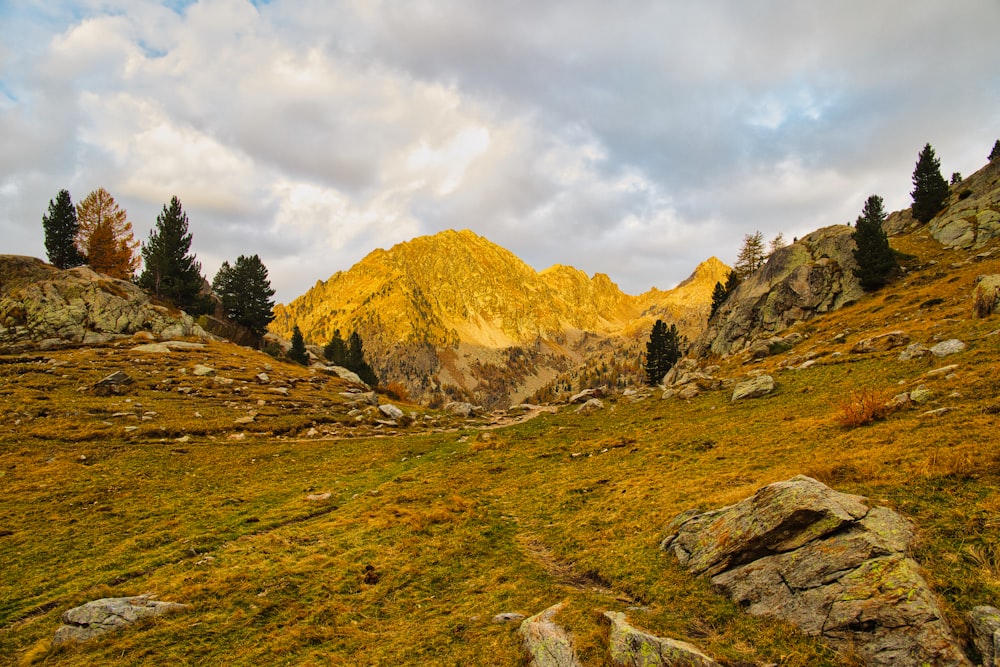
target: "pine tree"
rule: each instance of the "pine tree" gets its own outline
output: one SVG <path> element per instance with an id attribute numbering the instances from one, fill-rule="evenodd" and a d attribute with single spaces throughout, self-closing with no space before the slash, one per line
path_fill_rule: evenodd
<path id="1" fill-rule="evenodd" d="M 331 340 L 324 348 L 324 355 L 331 364 L 337 366 L 346 367 L 347 361 L 347 346 L 342 337 L 340 329 L 336 329 Z"/>
<path id="2" fill-rule="evenodd" d="M 675 324 L 671 324 L 669 329 L 662 320 L 658 320 L 654 323 L 646 349 L 645 369 L 647 382 L 651 387 L 659 384 L 667 373 L 683 355 L 686 339 L 680 335 Z"/>
<path id="3" fill-rule="evenodd" d="M 188 230 L 188 219 L 178 198 L 174 196 L 170 201 L 169 208 L 165 205 L 156 222 L 156 227 L 151 231 L 147 243 L 142 246 L 144 269 L 137 283 L 159 297 L 167 299 L 182 309 L 194 313 L 205 312 L 207 303 L 199 296 L 204 280 L 201 274 L 201 266 L 193 254 L 189 254 L 192 237 Z"/>
<path id="4" fill-rule="evenodd" d="M 725 301 L 728 296 L 725 286 L 721 282 L 717 282 L 713 290 L 711 308 L 709 318 L 713 317 L 718 309 Z"/>
<path id="5" fill-rule="evenodd" d="M 365 361 L 362 340 L 360 336 L 357 332 L 353 332 L 349 338 L 347 350 L 347 362 L 346 367 L 358 375 L 362 381 L 371 386 L 377 385 L 377 378 L 371 366 Z"/>
<path id="6" fill-rule="evenodd" d="M 271 299 L 275 292 L 271 287 L 266 268 L 257 255 L 248 257 L 240 255 L 232 267 L 225 260 L 212 282 L 213 289 L 220 298 L 227 316 L 259 336 L 263 336 L 269 323 L 274 319 L 273 311 L 274 303 Z"/>
<path id="7" fill-rule="evenodd" d="M 66 269 L 85 264 L 85 259 L 80 253 L 75 244 L 75 239 L 79 229 L 76 210 L 72 203 L 70 193 L 63 188 L 58 194 L 55 200 L 49 200 L 48 213 L 41 218 L 44 231 L 44 242 L 49 262 L 60 269 Z"/>
<path id="8" fill-rule="evenodd" d="M 132 224 L 128 221 L 126 211 L 120 208 L 109 193 L 103 188 L 98 188 L 87 196 L 77 207 L 77 216 L 79 227 L 76 239 L 77 248 L 86 258 L 87 262 L 94 271 L 120 279 L 131 279 L 139 264 L 139 258 L 135 252 L 138 247 L 132 232 Z"/>
<path id="9" fill-rule="evenodd" d="M 769 242 L 769 254 L 773 254 L 777 250 L 787 245 L 782 232 L 780 232 Z"/>
<path id="10" fill-rule="evenodd" d="M 1000 158 L 1000 139 L 997 139 L 993 147 L 989 156 L 989 160 L 992 161 Z"/>
<path id="11" fill-rule="evenodd" d="M 755 272 L 764 262 L 766 258 L 762 233 L 758 231 L 751 235 L 746 235 L 734 268 L 741 280 L 746 278 Z"/>
<path id="12" fill-rule="evenodd" d="M 940 170 L 940 161 L 936 158 L 934 150 L 928 142 L 920 153 L 912 177 L 914 189 L 911 193 L 913 201 L 911 209 L 914 218 L 923 223 L 929 222 L 944 206 L 949 194 L 949 187 Z"/>
<path id="13" fill-rule="evenodd" d="M 297 325 L 294 325 L 291 341 L 291 347 L 288 354 L 290 359 L 302 365 L 307 365 L 309 359 L 304 340 L 303 334 Z"/>
<path id="14" fill-rule="evenodd" d="M 898 268 L 896 260 L 882 225 L 886 218 L 882 198 L 877 195 L 871 195 L 866 202 L 861 215 L 857 219 L 852 237 L 857 245 L 853 255 L 859 266 L 855 271 L 863 289 L 867 291 L 876 290 L 885 285 Z"/>

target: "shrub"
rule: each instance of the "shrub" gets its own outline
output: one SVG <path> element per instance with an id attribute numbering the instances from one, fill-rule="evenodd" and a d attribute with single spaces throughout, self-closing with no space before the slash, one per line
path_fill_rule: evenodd
<path id="1" fill-rule="evenodd" d="M 870 388 L 864 388 L 853 392 L 844 400 L 839 403 L 840 412 L 837 416 L 838 423 L 849 428 L 865 425 L 877 420 L 881 420 L 888 416 L 892 409 L 889 403 L 887 392 Z"/>

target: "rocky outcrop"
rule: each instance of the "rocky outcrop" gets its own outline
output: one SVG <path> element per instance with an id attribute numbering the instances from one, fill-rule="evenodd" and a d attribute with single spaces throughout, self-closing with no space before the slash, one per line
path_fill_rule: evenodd
<path id="1" fill-rule="evenodd" d="M 87 267 L 60 270 L 35 258 L 0 254 L 0 345 L 11 347 L 37 345 L 48 346 L 71 343 L 97 344 L 116 337 L 146 331 L 163 338 L 174 338 L 186 336 L 207 336 L 206 332 L 188 315 L 181 311 L 154 304 L 146 294 L 134 284 L 96 273 Z"/>
<path id="2" fill-rule="evenodd" d="M 976 606 L 969 614 L 969 620 L 973 633 L 973 641 L 980 654 L 983 667 L 995 667 L 1000 656 L 1000 609 L 990 606 Z"/>
<path id="3" fill-rule="evenodd" d="M 89 602 L 83 605 L 64 612 L 62 616 L 63 624 L 56 631 L 53 641 L 54 646 L 67 642 L 84 641 L 133 624 L 142 619 L 185 609 L 190 605 L 155 600 L 153 595 L 142 595 L 133 597 L 105 598 Z"/>
<path id="4" fill-rule="evenodd" d="M 573 647 L 571 638 L 567 632 L 552 620 L 565 603 L 559 603 L 524 620 L 518 629 L 530 658 L 529 667 L 582 667 Z"/>
<path id="5" fill-rule="evenodd" d="M 640 630 L 628 623 L 624 614 L 620 612 L 606 611 L 603 615 L 610 620 L 609 648 L 613 664 L 630 667 L 720 667 L 718 663 L 692 645 L 682 641 L 658 637 Z"/>
<path id="6" fill-rule="evenodd" d="M 722 305 L 704 333 L 695 342 L 691 350 L 696 357 L 709 353 L 727 355 L 750 347 L 754 341 L 771 337 L 795 323 L 838 309 L 859 299 L 864 294 L 853 271 L 858 267 L 852 253 L 856 246 L 852 238 L 853 229 L 844 224 L 818 230 L 792 244 L 775 251 L 763 267 L 743 281 Z"/>
<path id="7" fill-rule="evenodd" d="M 1000 274 L 990 274 L 988 275 L 978 276 L 973 293 L 973 309 L 976 316 L 980 318 L 984 318 L 996 312 L 1000 303 Z"/>
<path id="8" fill-rule="evenodd" d="M 676 518 L 660 548 L 671 552 L 694 574 L 709 576 L 715 585 L 752 614 L 778 617 L 798 626 L 807 634 L 820 636 L 837 648 L 854 650 L 871 666 L 918 667 L 925 664 L 969 666 L 915 562 L 906 554 L 914 534 L 906 521 L 890 509 L 873 506 L 861 497 L 836 492 L 810 477 L 799 476 L 766 486 L 741 503 L 710 512 L 688 511 Z"/>
<path id="9" fill-rule="evenodd" d="M 748 399 L 759 398 L 767 395 L 773 392 L 775 387 L 775 383 L 772 376 L 766 374 L 762 374 L 740 382 L 735 386 L 731 398 L 731 402 Z"/>
<path id="10" fill-rule="evenodd" d="M 981 248 L 992 240 L 1000 237 L 1000 160 L 994 160 L 979 171 L 956 184 L 952 185 L 947 207 L 928 223 L 928 230 L 932 237 L 947 247 L 966 249 Z"/>

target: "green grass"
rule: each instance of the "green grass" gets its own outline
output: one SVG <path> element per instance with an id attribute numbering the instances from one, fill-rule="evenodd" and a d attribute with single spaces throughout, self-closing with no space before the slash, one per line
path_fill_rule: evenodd
<path id="1" fill-rule="evenodd" d="M 793 348 L 749 365 L 737 357 L 720 361 L 727 378 L 758 368 L 774 373 L 778 391 L 769 397 L 732 404 L 727 391 L 707 392 L 693 400 L 609 401 L 606 411 L 587 417 L 566 410 L 491 431 L 419 411 L 414 426 L 392 429 L 348 412 L 341 383 L 233 346 L 214 344 L 204 351 L 134 362 L 128 345 L 42 353 L 41 360 L 0 356 L 0 643 L 0 663 L 45 665 L 148 664 L 521 665 L 525 659 L 514 628 L 490 622 L 500 612 L 534 613 L 565 599 L 557 621 L 571 630 L 585 665 L 606 665 L 604 609 L 625 610 L 632 623 L 651 632 L 690 641 L 725 664 L 856 665 L 784 623 L 748 616 L 657 549 L 667 523 L 689 507 L 713 508 L 738 501 L 765 484 L 802 473 L 892 507 L 915 520 L 922 536 L 915 552 L 959 633 L 966 633 L 960 613 L 1000 596 L 1000 460 L 995 437 L 1000 409 L 1000 318 L 974 319 L 969 298 L 974 274 L 1000 270 L 996 260 L 937 275 L 949 255 L 915 238 L 904 250 L 939 264 L 909 276 L 905 285 L 796 328 L 809 337 Z M 48 646 L 62 611 L 95 598 L 148 592 L 192 607 L 101 640 L 53 650 Z M 904 391 L 923 384 L 935 393 L 931 402 L 854 429 L 841 426 L 837 405 L 855 390 Z M 856 356 L 847 352 L 858 339 L 896 328 L 906 329 L 917 343 L 958 336 L 971 347 L 953 358 L 896 362 L 898 351 Z M 137 377 L 136 394 L 97 398 L 85 388 L 118 367 Z M 267 362 L 277 365 L 270 375 L 289 387 L 288 397 L 270 393 L 252 379 Z M 237 381 L 230 387 L 180 372 L 204 362 Z M 811 350 L 819 362 L 807 370 L 779 370 L 779 365 Z M 925 377 L 926 370 L 957 362 L 956 377 Z M 259 413 L 252 425 L 233 424 L 251 409 Z M 920 414 L 939 406 L 953 409 L 933 419 Z M 307 494 L 330 492 L 329 501 L 309 501 Z M 177 394 L 175 387 L 186 382 L 197 395 Z"/>

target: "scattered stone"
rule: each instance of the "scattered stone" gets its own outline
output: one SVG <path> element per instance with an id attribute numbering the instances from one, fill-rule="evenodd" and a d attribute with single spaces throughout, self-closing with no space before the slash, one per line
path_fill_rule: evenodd
<path id="1" fill-rule="evenodd" d="M 931 370 L 925 373 L 925 377 L 931 377 L 946 376 L 948 375 L 958 368 L 958 364 L 952 364 L 950 365 Z"/>
<path id="2" fill-rule="evenodd" d="M 493 623 L 500 624 L 513 623 L 522 621 L 526 616 L 523 614 L 515 612 L 505 612 L 493 616 L 492 621 Z"/>
<path id="3" fill-rule="evenodd" d="M 931 353 L 938 357 L 942 357 L 961 352 L 965 350 L 967 346 L 965 343 L 957 339 L 950 339 L 937 344 L 930 348 Z"/>
<path id="4" fill-rule="evenodd" d="M 688 400 L 696 397 L 701 393 L 697 386 L 693 384 L 689 384 L 680 389 L 677 394 L 678 398 L 684 399 Z"/>
<path id="5" fill-rule="evenodd" d="M 289 396 L 289 387 L 271 387 L 266 390 L 270 393 L 279 395 L 284 396 Z"/>
<path id="6" fill-rule="evenodd" d="M 586 403 L 588 400 L 597 396 L 598 392 L 593 389 L 585 389 L 570 397 L 569 402 L 571 404 L 575 404 Z"/>
<path id="7" fill-rule="evenodd" d="M 920 417 L 939 417 L 953 410 L 949 407 L 943 407 L 927 411 L 920 414 Z"/>
<path id="8" fill-rule="evenodd" d="M 134 380 L 124 372 L 120 371 L 116 371 L 102 379 L 93 385 L 94 394 L 99 396 L 120 395 L 126 394 L 134 388 Z"/>
<path id="9" fill-rule="evenodd" d="M 902 331 L 894 331 L 857 341 L 850 351 L 852 353 L 866 353 L 886 351 L 895 348 L 910 344 L 910 339 L 909 335 Z"/>
<path id="10" fill-rule="evenodd" d="M 682 641 L 666 638 L 661 638 L 642 631 L 629 624 L 622 612 L 606 611 L 602 614 L 612 622 L 609 638 L 609 646 L 611 657 L 615 664 L 630 667 L 648 667 L 667 666 L 690 667 L 720 667 L 718 663 L 690 644 Z"/>
<path id="11" fill-rule="evenodd" d="M 378 406 L 379 412 L 390 419 L 397 420 L 403 417 L 404 415 L 403 411 L 394 405 L 386 403 Z"/>
<path id="12" fill-rule="evenodd" d="M 270 378 L 266 372 L 260 372 L 255 377 L 258 383 L 262 384 L 266 384 L 270 382 Z"/>
<path id="13" fill-rule="evenodd" d="M 874 667 L 917 667 L 925 664 L 968 667 L 968 663 L 915 562 L 906 555 L 915 535 L 906 520 L 888 508 L 873 506 L 862 497 L 836 492 L 817 481 L 802 475 L 761 488 L 755 495 L 736 504 L 710 512 L 691 510 L 676 517 L 661 548 L 674 554 L 691 573 L 709 576 L 713 584 L 752 614 L 774 616 L 797 625 L 808 635 L 820 635 L 837 649 L 852 649 Z"/>
<path id="14" fill-rule="evenodd" d="M 524 620 L 519 627 L 519 632 L 530 657 L 529 667 L 582 667 L 573 647 L 571 638 L 565 630 L 551 620 L 566 603 L 559 603 Z"/>
<path id="15" fill-rule="evenodd" d="M 215 374 L 215 370 L 213 368 L 200 364 L 198 364 L 193 367 L 192 374 L 196 376 L 210 376 Z"/>
<path id="16" fill-rule="evenodd" d="M 155 600 L 153 595 L 142 595 L 133 597 L 107 598 L 92 601 L 63 613 L 62 618 L 64 624 L 57 629 L 52 644 L 56 646 L 68 642 L 85 641 L 112 631 L 124 628 L 144 618 L 158 616 L 171 612 L 187 609 L 190 605 Z"/>
<path id="17" fill-rule="evenodd" d="M 165 343 L 147 343 L 130 348 L 133 352 L 152 353 L 169 353 L 171 350 L 169 346 Z"/>
<path id="18" fill-rule="evenodd" d="M 1000 609 L 990 606 L 977 606 L 972 609 L 968 616 L 973 633 L 973 641 L 982 658 L 982 667 L 997 667 L 997 658 L 1000 654 Z"/>
<path id="19" fill-rule="evenodd" d="M 240 425 L 241 424 L 248 424 L 254 422 L 256 417 L 257 412 L 252 412 L 245 416 L 239 417 L 234 420 L 234 424 Z"/>
<path id="20" fill-rule="evenodd" d="M 604 404 L 599 398 L 591 398 L 575 410 L 575 413 L 579 414 L 588 415 L 604 409 Z"/>
<path id="21" fill-rule="evenodd" d="M 920 358 L 930 353 L 930 350 L 926 347 L 918 343 L 912 343 L 903 350 L 898 358 L 899 361 L 906 361 L 917 358 Z"/>
<path id="22" fill-rule="evenodd" d="M 905 392 L 896 395 L 886 403 L 886 406 L 892 409 L 908 406 L 911 401 L 910 395 Z"/>
<path id="23" fill-rule="evenodd" d="M 478 407 L 466 402 L 449 402 L 444 407 L 445 412 L 456 416 L 468 418 L 469 417 L 474 416 L 479 408 Z"/>
<path id="24" fill-rule="evenodd" d="M 931 399 L 933 395 L 931 391 L 922 386 L 920 386 L 909 392 L 909 399 L 913 402 L 919 404 L 925 403 Z"/>
<path id="25" fill-rule="evenodd" d="M 319 433 L 314 427 L 310 427 L 310 429 L 306 432 L 306 436 L 309 437 L 316 437 Z"/>
<path id="26" fill-rule="evenodd" d="M 310 494 L 306 496 L 306 500 L 311 501 L 322 501 L 329 500 L 332 496 L 331 492 L 323 492 L 325 493 Z"/>
<path id="27" fill-rule="evenodd" d="M 979 276 L 973 294 L 973 309 L 976 316 L 980 318 L 984 318 L 996 312 L 1000 303 L 1000 274 L 992 274 Z"/>
<path id="28" fill-rule="evenodd" d="M 775 384 L 772 376 L 766 374 L 762 374 L 737 384 L 733 391 L 731 402 L 746 399 L 758 398 L 769 394 L 774 391 Z"/>

